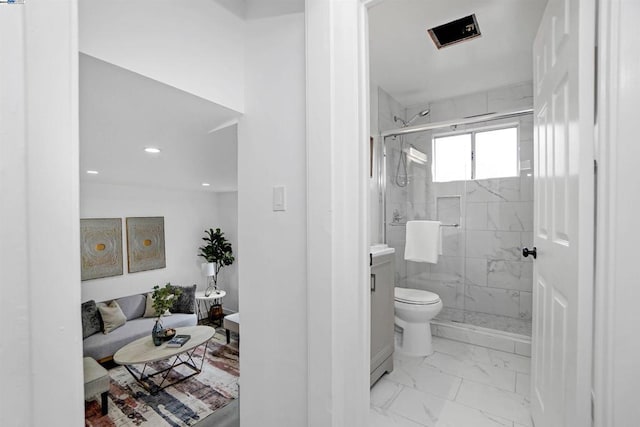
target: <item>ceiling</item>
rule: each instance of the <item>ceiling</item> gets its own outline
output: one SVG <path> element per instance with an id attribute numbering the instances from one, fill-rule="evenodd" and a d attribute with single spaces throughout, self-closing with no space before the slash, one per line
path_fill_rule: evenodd
<path id="1" fill-rule="evenodd" d="M 267 1 L 263 0 L 214 0 L 219 4 L 238 16 L 244 19 L 258 19 L 296 13 L 303 13 L 305 9 L 305 0 L 271 0 Z"/>
<path id="2" fill-rule="evenodd" d="M 532 80 L 532 43 L 547 0 L 384 0 L 370 9 L 369 16 L 370 57 L 371 82 L 381 87 L 405 106 L 409 106 Z M 473 13 L 476 14 L 481 37 L 438 50 L 430 38 L 426 30 Z"/>
<path id="3" fill-rule="evenodd" d="M 237 127 L 234 123 L 238 116 L 237 112 L 151 79 L 84 54 L 80 54 L 80 181 L 156 187 L 180 190 L 209 191 L 237 191 Z M 143 149 L 150 146 L 160 148 L 162 153 L 150 155 Z M 97 170 L 99 175 L 87 175 L 86 170 Z M 209 183 L 210 187 L 202 187 L 203 182 Z"/>

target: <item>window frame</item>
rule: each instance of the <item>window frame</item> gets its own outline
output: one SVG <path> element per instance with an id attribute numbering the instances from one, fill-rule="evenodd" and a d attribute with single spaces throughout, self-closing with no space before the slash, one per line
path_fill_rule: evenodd
<path id="1" fill-rule="evenodd" d="M 511 122 L 498 124 L 471 128 L 472 129 L 456 130 L 445 132 L 433 133 L 431 137 L 432 145 L 432 175 L 434 183 L 442 183 L 460 181 L 473 181 L 478 180 L 476 177 L 476 134 L 481 133 L 499 130 L 516 128 L 516 175 L 511 176 L 488 178 L 481 179 L 494 179 L 520 177 L 520 122 Z M 461 180 L 447 181 L 436 181 L 436 168 L 437 160 L 436 139 L 446 137 L 469 134 L 471 137 L 470 154 L 471 158 L 471 176 Z"/>

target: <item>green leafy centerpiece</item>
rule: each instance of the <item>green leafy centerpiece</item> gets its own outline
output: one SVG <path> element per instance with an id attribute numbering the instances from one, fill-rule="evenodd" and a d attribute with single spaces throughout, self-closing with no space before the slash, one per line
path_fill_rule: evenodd
<path id="1" fill-rule="evenodd" d="M 206 260 L 207 264 L 203 264 L 203 269 L 208 277 L 212 278 L 205 293 L 206 297 L 210 295 L 214 292 L 218 293 L 217 286 L 218 274 L 223 267 L 230 265 L 235 261 L 231 243 L 224 237 L 224 233 L 218 228 L 214 231 L 213 229 L 205 230 L 205 236 L 201 239 L 207 243 L 199 248 L 200 253 L 198 255 Z"/>
<path id="2" fill-rule="evenodd" d="M 161 318 L 173 305 L 176 299 L 181 295 L 182 291 L 179 287 L 172 286 L 169 282 L 163 288 L 157 285 L 153 287 L 153 292 L 152 296 L 153 304 L 153 308 L 158 316 L 152 330 L 152 336 L 154 344 L 158 346 L 162 343 L 163 339 L 167 334 L 161 323 Z"/>

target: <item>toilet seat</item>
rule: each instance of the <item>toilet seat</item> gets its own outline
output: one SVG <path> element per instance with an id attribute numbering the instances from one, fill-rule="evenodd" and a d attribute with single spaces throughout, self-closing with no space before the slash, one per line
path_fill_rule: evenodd
<path id="1" fill-rule="evenodd" d="M 396 287 L 394 290 L 394 295 L 395 301 L 407 304 L 420 305 L 430 305 L 439 303 L 441 301 L 438 295 L 434 293 L 428 291 L 415 289 L 406 288 L 402 288 Z"/>

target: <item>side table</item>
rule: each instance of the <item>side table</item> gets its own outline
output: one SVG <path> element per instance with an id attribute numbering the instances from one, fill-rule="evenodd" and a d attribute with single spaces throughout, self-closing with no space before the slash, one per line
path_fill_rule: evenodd
<path id="1" fill-rule="evenodd" d="M 220 306 L 220 310 L 222 307 L 222 300 L 226 295 L 226 291 L 222 290 L 218 290 L 216 294 L 215 290 L 211 295 L 205 296 L 205 291 L 197 291 L 195 295 L 198 321 L 199 324 L 203 318 L 207 318 L 209 313 L 209 308 L 215 306 Z M 224 316 L 221 314 L 220 318 L 212 319 L 213 320 L 218 320 L 221 322 Z M 204 317 L 202 307 L 204 304 Z"/>

